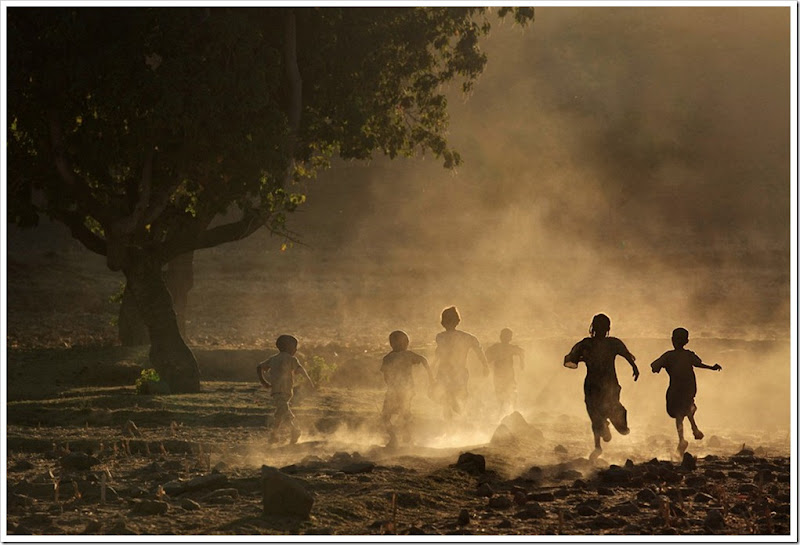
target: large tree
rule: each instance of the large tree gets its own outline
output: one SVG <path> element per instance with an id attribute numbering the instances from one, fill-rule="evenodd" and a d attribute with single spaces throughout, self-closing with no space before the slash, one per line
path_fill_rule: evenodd
<path id="1" fill-rule="evenodd" d="M 452 168 L 461 158 L 446 142 L 447 112 L 444 84 L 457 79 L 467 93 L 487 62 L 477 43 L 491 29 L 487 8 L 152 8 L 61 8 L 15 7 L 7 9 L 8 71 L 8 197 L 10 221 L 31 226 L 42 213 L 64 223 L 87 248 L 106 257 L 109 269 L 123 272 L 128 289 L 149 331 L 151 362 L 174 393 L 199 390 L 199 368 L 181 335 L 163 272 L 165 264 L 197 250 L 244 238 L 263 226 L 286 235 L 286 215 L 305 200 L 296 183 L 327 166 L 335 154 L 347 159 L 368 159 L 375 151 L 392 157 L 428 151 Z M 532 19 L 532 8 L 498 9 L 500 17 L 510 12 L 521 25 Z M 238 212 L 238 219 L 215 226 L 212 219 Z"/>

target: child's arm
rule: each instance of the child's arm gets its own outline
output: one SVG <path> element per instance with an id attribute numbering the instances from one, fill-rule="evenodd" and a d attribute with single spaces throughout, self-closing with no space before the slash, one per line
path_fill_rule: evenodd
<path id="1" fill-rule="evenodd" d="M 581 351 L 582 345 L 582 341 L 575 344 L 567 355 L 565 355 L 563 365 L 571 369 L 578 369 L 579 363 L 582 359 Z"/>
<path id="2" fill-rule="evenodd" d="M 639 376 L 639 372 L 638 368 L 635 363 L 635 357 L 627 348 L 621 340 L 619 340 L 619 346 L 618 354 L 628 361 L 628 362 L 632 368 L 634 381 L 637 381 Z"/>
<path id="3" fill-rule="evenodd" d="M 718 363 L 711 366 L 705 364 L 701 362 L 696 362 L 692 365 L 695 367 L 712 370 L 718 371 L 722 369 L 722 368 Z"/>
<path id="4" fill-rule="evenodd" d="M 264 379 L 263 372 L 263 368 L 267 366 L 267 360 L 258 364 L 257 368 L 257 372 L 259 380 L 263 388 L 267 389 L 271 388 L 271 384 Z"/>
<path id="5" fill-rule="evenodd" d="M 483 365 L 484 371 L 484 376 L 489 376 L 490 370 L 486 356 L 477 338 L 478 337 L 473 337 L 472 349 L 478 357 Z"/>
<path id="6" fill-rule="evenodd" d="M 305 377 L 306 378 L 313 389 L 317 389 L 317 386 L 316 386 L 306 370 L 298 361 L 298 367 L 302 372 Z"/>
<path id="7" fill-rule="evenodd" d="M 666 354 L 664 354 L 650 364 L 651 369 L 653 373 L 659 373 L 661 369 L 665 368 L 666 360 Z"/>

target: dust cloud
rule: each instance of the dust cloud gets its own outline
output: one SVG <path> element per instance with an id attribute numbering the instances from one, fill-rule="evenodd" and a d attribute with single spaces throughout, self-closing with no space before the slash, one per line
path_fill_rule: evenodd
<path id="1" fill-rule="evenodd" d="M 773 433 L 787 449 L 790 414 L 790 109 L 790 11 L 788 7 L 537 7 L 535 23 L 527 29 L 497 24 L 484 46 L 490 60 L 471 97 L 450 93 L 452 145 L 464 156 L 464 165 L 449 173 L 432 157 L 390 161 L 377 157 L 369 164 L 339 163 L 308 186 L 308 203 L 290 222 L 304 243 L 276 256 L 277 241 L 261 234 L 242 244 L 252 252 L 248 265 L 274 289 L 230 298 L 242 315 L 242 328 L 268 340 L 274 333 L 291 331 L 307 342 L 360 344 L 371 349 L 376 374 L 391 330 L 402 329 L 411 334 L 411 349 L 432 357 L 441 309 L 456 304 L 463 317 L 461 328 L 479 336 L 485 348 L 496 341 L 502 327 L 510 327 L 527 353 L 528 366 L 520 377 L 520 411 L 530 423 L 562 441 L 574 430 L 588 453 L 591 438 L 582 398 L 583 369 L 571 372 L 560 365 L 571 345 L 586 335 L 592 315 L 602 311 L 612 318 L 612 335 L 623 339 L 637 357 L 642 375 L 635 384 L 624 361 L 617 366 L 634 433 L 611 442 L 652 453 L 675 442 L 674 422 L 667 417 L 663 402 L 668 377 L 650 374 L 649 363 L 668 349 L 671 330 L 679 325 L 690 330 L 690 345 L 707 363 L 722 363 L 722 373 L 698 370 L 698 421 L 708 436 L 728 434 L 730 450 L 746 429 Z M 488 441 L 499 420 L 495 419 L 456 439 L 428 438 L 431 447 Z M 473 368 L 474 394 L 489 404 L 493 387 Z M 343 431 L 342 441 L 374 443 L 374 430 Z M 214 251 L 198 257 L 198 269 L 220 256 Z"/>

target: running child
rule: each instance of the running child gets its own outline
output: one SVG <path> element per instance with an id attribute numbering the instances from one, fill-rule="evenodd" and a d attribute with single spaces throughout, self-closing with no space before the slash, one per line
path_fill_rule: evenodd
<path id="1" fill-rule="evenodd" d="M 495 392 L 501 412 L 504 412 L 508 408 L 515 411 L 517 400 L 517 386 L 514 367 L 514 359 L 517 358 L 520 370 L 524 370 L 524 350 L 518 346 L 510 343 L 514 332 L 505 327 L 500 334 L 500 342 L 489 347 L 486 351 L 486 357 L 493 370 Z"/>
<path id="2" fill-rule="evenodd" d="M 393 332 L 388 336 L 392 351 L 384 356 L 381 368 L 387 387 L 382 413 L 382 419 L 390 438 L 387 447 L 394 447 L 398 445 L 398 433 L 404 442 L 409 442 L 412 422 L 411 401 L 414 395 L 414 385 L 412 371 L 413 365 L 422 365 L 428 374 L 429 384 L 433 384 L 433 377 L 426 358 L 408 349 L 409 339 L 405 332 L 398 330 Z M 396 416 L 396 423 L 392 424 L 392 418 Z"/>
<path id="3" fill-rule="evenodd" d="M 619 399 L 621 388 L 616 374 L 615 359 L 617 355 L 622 356 L 632 366 L 634 382 L 638 379 L 639 373 L 634 357 L 620 339 L 608 336 L 611 325 L 610 319 L 604 313 L 594 316 L 589 330 L 590 336 L 579 341 L 564 358 L 564 366 L 575 370 L 581 361 L 585 362 L 587 371 L 584 383 L 585 405 L 591 421 L 595 447 L 589 459 L 596 459 L 601 453 L 600 439 L 606 442 L 611 441 L 611 433 L 609 427 L 609 419 L 620 435 L 627 435 L 630 431 L 627 424 L 627 411 Z"/>
<path id="4" fill-rule="evenodd" d="M 689 340 L 689 331 L 680 327 L 673 330 L 671 339 L 674 349 L 666 352 L 651 364 L 652 373 L 658 373 L 665 368 L 670 378 L 670 382 L 666 394 L 666 407 L 668 415 L 675 419 L 679 441 L 677 451 L 682 456 L 688 447 L 688 443 L 684 438 L 683 421 L 685 417 L 689 420 L 695 440 L 700 440 L 705 436 L 698 427 L 694 418 L 697 407 L 694 400 L 697 391 L 694 367 L 718 371 L 722 369 L 718 363 L 712 366 L 704 364 L 700 358 L 693 352 L 684 348 Z"/>
<path id="5" fill-rule="evenodd" d="M 278 433 L 285 424 L 291 428 L 290 443 L 295 444 L 301 435 L 301 431 L 295 422 L 295 416 L 288 405 L 293 397 L 294 379 L 295 373 L 299 371 L 305 376 L 312 388 L 316 388 L 313 381 L 295 356 L 297 350 L 298 342 L 296 338 L 290 335 L 280 335 L 276 341 L 276 345 L 280 352 L 257 365 L 258 378 L 263 388 L 272 390 L 272 398 L 275 405 L 270 443 L 278 440 Z M 265 371 L 269 380 L 264 377 Z"/>

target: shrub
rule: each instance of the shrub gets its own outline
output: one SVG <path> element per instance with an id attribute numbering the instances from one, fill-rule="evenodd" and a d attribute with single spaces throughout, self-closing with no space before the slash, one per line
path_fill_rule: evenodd
<path id="1" fill-rule="evenodd" d="M 337 367 L 336 362 L 327 362 L 323 356 L 313 356 L 307 366 L 308 373 L 315 385 L 319 386 L 325 383 L 329 382 Z"/>
<path id="2" fill-rule="evenodd" d="M 155 369 L 152 368 L 142 369 L 140 376 L 135 380 L 135 386 L 137 394 L 149 394 L 153 392 L 152 385 L 156 384 L 160 382 L 160 377 Z"/>

